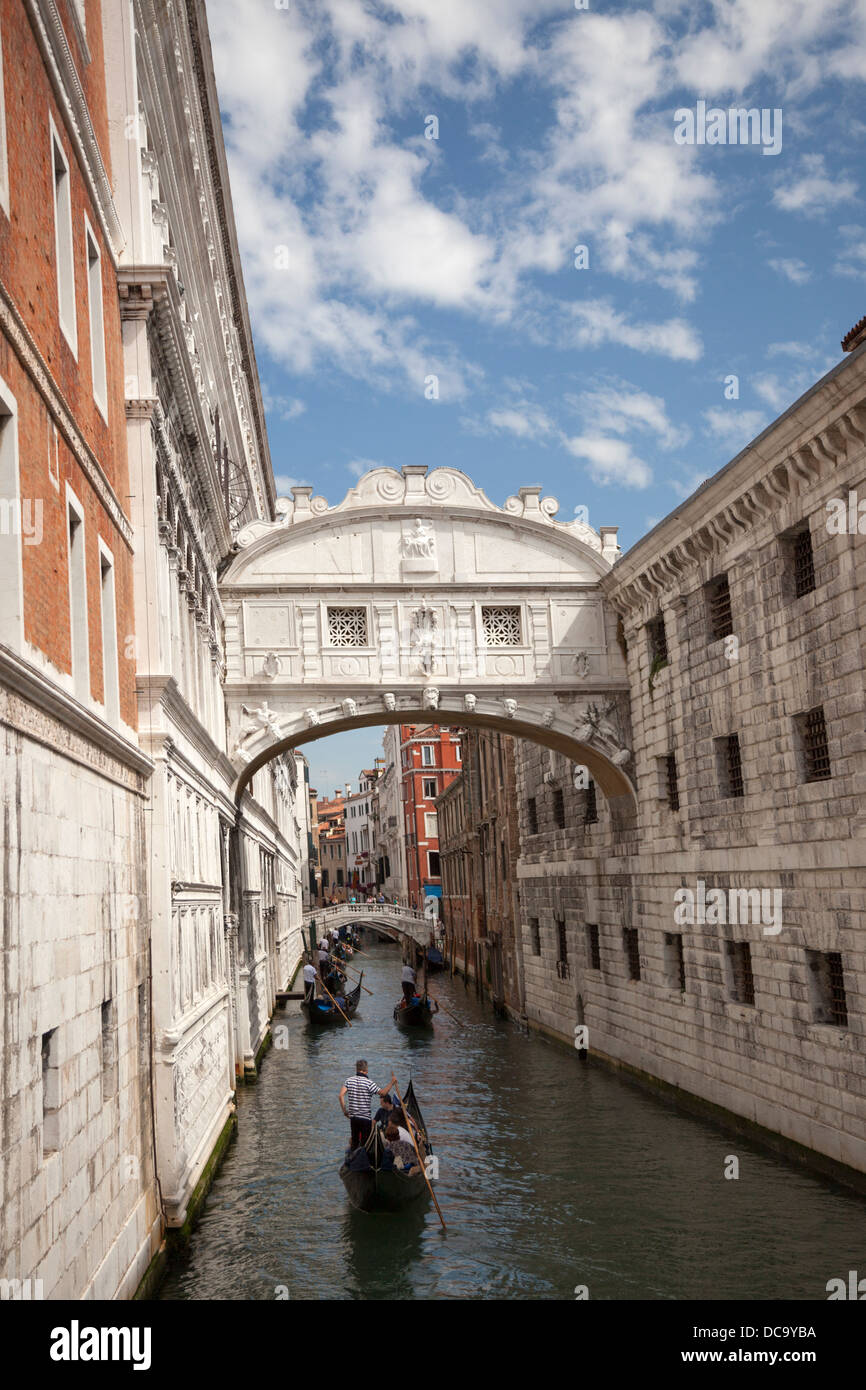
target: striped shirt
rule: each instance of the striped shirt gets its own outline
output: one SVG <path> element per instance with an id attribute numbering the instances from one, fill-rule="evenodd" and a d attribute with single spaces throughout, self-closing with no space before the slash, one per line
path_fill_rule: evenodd
<path id="1" fill-rule="evenodd" d="M 380 1088 L 371 1081 L 368 1076 L 356 1074 L 347 1079 L 345 1083 L 347 1092 L 346 1103 L 347 1110 L 350 1117 L 367 1119 L 371 1119 L 371 1098 L 379 1095 Z"/>

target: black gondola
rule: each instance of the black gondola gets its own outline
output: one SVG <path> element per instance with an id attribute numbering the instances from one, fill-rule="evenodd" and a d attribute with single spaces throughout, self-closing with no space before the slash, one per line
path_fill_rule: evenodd
<path id="1" fill-rule="evenodd" d="M 395 1006 L 393 1013 L 394 1020 L 400 1027 L 432 1027 L 434 1013 L 439 1011 L 433 1009 L 426 991 L 422 996 L 416 997 L 418 1002 L 406 1003 L 402 1002 Z"/>
<path id="2" fill-rule="evenodd" d="M 328 998 L 324 997 L 302 1002 L 301 1007 L 306 1013 L 310 1023 L 318 1025 L 323 1024 L 342 1023 L 346 1021 L 334 1004 Z M 355 989 L 345 995 L 345 1004 L 342 1011 L 350 1020 L 357 1009 L 361 993 L 361 984 L 360 980 Z"/>
<path id="3" fill-rule="evenodd" d="M 381 1130 L 374 1125 L 365 1146 L 370 1168 L 363 1171 L 355 1171 L 343 1163 L 339 1172 L 351 1204 L 362 1211 L 396 1211 L 416 1200 L 429 1190 L 423 1171 L 413 1175 L 381 1167 L 385 1144 Z M 419 1153 L 423 1163 L 432 1152 L 432 1146 L 410 1081 L 403 1096 L 404 1110 L 416 1125 Z"/>
<path id="4" fill-rule="evenodd" d="M 445 966 L 445 962 L 443 954 L 439 948 L 431 946 L 427 949 L 426 956 L 427 969 L 430 973 L 444 970 Z"/>

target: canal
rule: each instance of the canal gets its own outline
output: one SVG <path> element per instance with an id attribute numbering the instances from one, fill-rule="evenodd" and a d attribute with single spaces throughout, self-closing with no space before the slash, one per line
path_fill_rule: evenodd
<path id="1" fill-rule="evenodd" d="M 366 947 L 363 999 L 353 1027 L 311 1030 L 295 1002 L 278 1011 L 272 1023 L 286 1025 L 288 1045 L 266 1054 L 257 1084 L 239 1089 L 239 1133 L 215 1181 L 185 1262 L 171 1270 L 159 1293 L 162 1299 L 271 1300 L 281 1285 L 291 1299 L 574 1299 L 576 1286 L 586 1285 L 590 1300 L 827 1299 L 826 1281 L 866 1267 L 866 1203 L 706 1121 L 683 1113 L 599 1065 L 582 1063 L 575 1052 L 494 1017 L 457 978 L 431 977 L 431 988 L 456 1017 L 440 1012 L 432 1036 L 407 1036 L 396 1029 L 391 1012 L 399 993 L 400 949 L 385 944 Z M 371 1078 L 385 1086 L 393 1068 L 402 1089 L 411 1074 L 440 1166 L 436 1193 L 448 1226 L 444 1235 L 429 1197 L 401 1214 L 362 1214 L 351 1209 L 337 1171 L 349 1133 L 336 1093 L 361 1056 L 368 1058 Z M 739 1159 L 739 1179 L 724 1178 L 728 1155 Z"/>

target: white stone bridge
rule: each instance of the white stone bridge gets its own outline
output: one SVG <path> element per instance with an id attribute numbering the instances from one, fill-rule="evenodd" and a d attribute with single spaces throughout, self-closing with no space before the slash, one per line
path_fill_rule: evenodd
<path id="1" fill-rule="evenodd" d="M 425 946 L 430 943 L 431 934 L 435 935 L 438 923 L 422 911 L 393 904 L 344 903 L 311 911 L 304 916 L 303 922 L 305 938 L 309 940 L 309 928 L 314 925 L 319 933 L 326 928 L 330 930 L 344 925 L 361 927 L 367 925 L 382 932 L 410 938 L 419 946 Z"/>

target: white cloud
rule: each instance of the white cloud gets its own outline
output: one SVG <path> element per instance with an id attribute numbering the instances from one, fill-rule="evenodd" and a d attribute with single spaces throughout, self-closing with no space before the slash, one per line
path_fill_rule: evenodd
<path id="1" fill-rule="evenodd" d="M 294 476 L 284 475 L 276 475 L 275 480 L 276 496 L 287 496 L 290 492 L 292 487 L 296 486 L 303 485 L 303 480 Z"/>
<path id="2" fill-rule="evenodd" d="M 805 262 L 797 258 L 778 258 L 768 260 L 769 267 L 796 285 L 806 284 L 811 278 L 811 271 Z"/>
<path id="3" fill-rule="evenodd" d="M 383 467 L 381 460 L 377 460 L 366 458 L 361 458 L 350 461 L 346 466 L 348 471 L 356 478 L 360 478 L 368 472 L 374 469 Z"/>
<path id="4" fill-rule="evenodd" d="M 266 385 L 262 383 L 262 397 L 266 412 L 275 415 L 280 419 L 288 422 L 297 418 L 306 411 L 306 404 L 300 399 L 279 394 L 274 394 Z"/>
<path id="5" fill-rule="evenodd" d="M 765 428 L 768 422 L 767 414 L 759 410 L 743 410 L 731 405 L 727 407 L 712 407 L 704 412 L 705 433 L 733 452 L 739 452 Z"/>
<path id="6" fill-rule="evenodd" d="M 652 473 L 647 464 L 634 453 L 627 442 L 618 438 L 607 438 L 597 435 L 582 435 L 564 440 L 565 446 L 572 455 L 587 462 L 589 474 L 595 482 L 601 485 L 621 483 L 640 489 L 648 487 L 652 480 Z"/>
<path id="7" fill-rule="evenodd" d="M 487 417 L 489 424 L 495 429 L 513 434 L 520 438 L 536 440 L 550 433 L 554 428 L 547 414 L 542 409 L 527 402 L 522 402 L 513 407 L 489 411 Z"/>
<path id="8" fill-rule="evenodd" d="M 659 322 L 630 322 L 607 301 L 596 300 L 572 304 L 565 308 L 565 332 L 571 320 L 571 342 L 582 347 L 597 347 L 609 341 L 643 353 L 656 353 L 677 360 L 697 361 L 701 356 L 703 348 L 700 338 L 694 328 L 684 320 L 677 318 Z"/>
<path id="9" fill-rule="evenodd" d="M 821 216 L 830 208 L 840 203 L 853 200 L 858 186 L 851 180 L 826 172 L 824 156 L 820 154 L 804 155 L 802 162 L 803 174 L 788 185 L 776 188 L 773 195 L 773 203 L 784 211 L 800 213 L 806 216 Z"/>
<path id="10" fill-rule="evenodd" d="M 581 413 L 589 425 L 600 430 L 607 429 L 621 435 L 636 430 L 654 434 L 660 446 L 666 449 L 679 447 L 688 441 L 691 433 L 687 427 L 674 425 L 668 416 L 665 401 L 621 379 L 590 389 L 578 396 L 568 396 L 568 402 Z"/>
<path id="11" fill-rule="evenodd" d="M 679 478 L 670 478 L 666 481 L 680 499 L 684 499 L 690 496 L 710 475 L 707 471 L 700 468 L 692 468 Z"/>
<path id="12" fill-rule="evenodd" d="M 834 271 L 839 274 L 862 277 L 866 274 L 866 228 L 858 225 L 843 225 L 839 230 L 843 240 L 843 246 L 833 266 Z"/>

